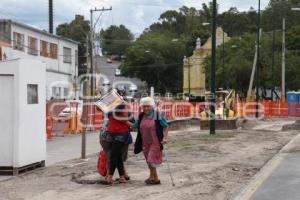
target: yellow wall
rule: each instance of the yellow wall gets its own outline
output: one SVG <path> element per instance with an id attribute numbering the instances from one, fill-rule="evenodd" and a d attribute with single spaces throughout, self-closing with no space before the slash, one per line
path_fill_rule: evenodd
<path id="1" fill-rule="evenodd" d="M 209 38 L 205 44 L 199 48 L 196 47 L 192 56 L 188 58 L 188 62 L 185 63 L 183 67 L 184 67 L 183 72 L 183 93 L 188 93 L 189 91 L 189 67 L 190 69 L 190 86 L 191 94 L 198 96 L 203 95 L 204 95 L 206 86 L 205 83 L 205 71 L 203 63 L 206 56 L 210 55 L 211 53 L 211 38 Z M 217 44 L 218 46 L 222 44 L 223 42 L 223 29 L 218 27 L 217 32 Z M 224 42 L 228 42 L 230 39 L 226 33 L 224 33 Z"/>

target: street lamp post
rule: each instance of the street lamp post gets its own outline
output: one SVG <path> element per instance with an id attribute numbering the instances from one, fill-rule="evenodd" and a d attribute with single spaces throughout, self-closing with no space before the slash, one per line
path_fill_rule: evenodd
<path id="1" fill-rule="evenodd" d="M 190 69 L 190 62 L 188 58 L 188 85 L 189 89 L 188 94 L 189 92 L 189 97 L 190 99 L 191 91 L 191 82 L 190 78 L 191 80 Z"/>
<path id="2" fill-rule="evenodd" d="M 215 74 L 216 62 L 216 27 L 217 9 L 217 4 L 216 0 L 213 0 L 213 6 L 212 25 L 212 51 L 211 70 L 211 94 L 210 117 L 210 134 L 215 134 L 215 127 L 216 123 L 215 118 L 215 95 L 216 91 L 215 84 L 215 78 L 216 72 Z"/>
<path id="3" fill-rule="evenodd" d="M 225 71 L 225 33 L 223 29 L 223 35 L 222 44 L 223 42 L 222 47 L 222 69 L 223 85 L 223 89 L 227 88 L 226 87 L 226 83 L 225 85 L 226 80 Z"/>
<path id="4" fill-rule="evenodd" d="M 261 18 L 260 12 L 261 12 L 260 8 L 261 4 L 261 2 L 262 1 L 258 0 L 258 9 L 257 26 L 257 55 L 256 72 L 256 118 L 260 117 L 259 116 L 259 110 L 258 112 L 259 106 L 259 84 L 260 86 L 259 78 L 259 74 L 260 56 L 260 36 Z"/>
<path id="5" fill-rule="evenodd" d="M 271 97 L 271 98 L 273 102 L 275 87 L 274 73 L 275 57 L 275 23 L 273 19 L 272 22 L 272 30 L 273 28 L 272 35 L 272 82 Z M 274 10 L 274 8 L 272 12 L 273 18 L 274 20 L 275 15 Z"/>
<path id="6" fill-rule="evenodd" d="M 284 17 L 283 19 L 283 23 L 282 27 L 283 31 L 282 36 L 282 78 L 281 95 L 281 101 L 284 102 L 285 102 L 285 70 L 286 66 L 285 61 L 285 54 L 286 54 L 285 39 L 286 25 L 286 21 Z"/>

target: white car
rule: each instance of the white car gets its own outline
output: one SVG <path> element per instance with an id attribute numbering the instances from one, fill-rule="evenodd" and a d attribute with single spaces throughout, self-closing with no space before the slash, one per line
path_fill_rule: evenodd
<path id="1" fill-rule="evenodd" d="M 130 93 L 134 93 L 138 91 L 138 87 L 136 85 L 132 84 L 129 86 L 129 91 Z"/>
<path id="2" fill-rule="evenodd" d="M 110 83 L 109 79 L 106 79 L 106 77 L 103 81 L 102 85 L 105 86 L 109 86 L 110 84 Z"/>
<path id="3" fill-rule="evenodd" d="M 120 76 L 121 74 L 121 70 L 120 69 L 116 69 L 115 74 L 115 76 Z"/>
<path id="4" fill-rule="evenodd" d="M 75 113 L 77 109 L 77 113 L 80 118 L 82 115 L 83 106 L 83 102 L 79 100 L 71 100 L 66 102 L 67 103 L 67 107 L 62 110 L 59 114 L 58 116 L 62 118 L 68 118 L 73 111 Z M 76 109 L 76 105 L 75 103 L 79 104 L 78 105 Z"/>

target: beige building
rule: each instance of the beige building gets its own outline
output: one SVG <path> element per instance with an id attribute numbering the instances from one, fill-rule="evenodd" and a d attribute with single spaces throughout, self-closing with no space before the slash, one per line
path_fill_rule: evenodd
<path id="1" fill-rule="evenodd" d="M 196 47 L 192 56 L 184 59 L 183 74 L 183 92 L 184 94 L 188 94 L 190 89 L 190 94 L 197 96 L 199 96 L 204 95 L 206 86 L 205 83 L 206 82 L 205 77 L 205 69 L 203 64 L 205 57 L 211 54 L 211 36 L 203 46 L 201 46 L 201 39 L 199 38 L 198 37 Z M 217 46 L 223 44 L 223 35 L 224 37 L 224 42 L 228 42 L 230 39 L 230 37 L 228 37 L 227 33 L 223 32 L 223 28 L 217 28 L 217 36 L 216 34 L 217 42 Z"/>

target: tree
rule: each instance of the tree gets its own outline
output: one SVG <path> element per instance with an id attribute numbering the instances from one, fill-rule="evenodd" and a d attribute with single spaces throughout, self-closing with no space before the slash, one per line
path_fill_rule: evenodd
<path id="1" fill-rule="evenodd" d="M 289 29 L 296 25 L 300 25 L 300 19 L 299 21 L 300 13 L 298 12 L 292 11 L 291 8 L 300 6 L 300 0 L 271 0 L 268 6 L 264 12 L 263 11 L 262 22 L 262 26 L 264 30 L 265 31 L 269 31 L 273 30 L 273 24 L 276 30 L 277 29 L 281 29 L 282 27 L 282 20 L 285 16 L 286 20 L 286 25 L 287 29 Z"/>
<path id="2" fill-rule="evenodd" d="M 231 7 L 228 11 L 224 12 L 218 16 L 219 26 L 221 26 L 224 30 L 226 32 L 232 37 L 236 36 L 240 36 L 246 33 L 253 33 L 257 30 L 256 26 L 257 16 L 257 12 L 252 9 L 251 9 L 247 12 L 241 12 L 235 7 Z"/>
<path id="3" fill-rule="evenodd" d="M 217 48 L 216 84 L 220 88 L 232 88 L 243 93 L 245 95 L 249 86 L 250 77 L 254 59 L 256 36 L 255 34 L 247 34 L 242 37 L 235 37 L 225 44 L 225 52 L 224 56 L 225 66 L 225 74 L 222 74 L 222 62 L 223 56 L 222 51 L 222 47 Z M 268 33 L 263 33 L 261 40 L 260 74 L 260 84 L 262 88 L 269 88 L 280 87 L 281 81 L 281 34 L 276 34 L 275 43 L 275 60 L 274 73 L 275 85 L 273 85 L 272 74 L 272 36 Z M 299 29 L 296 27 L 287 33 L 287 44 L 286 67 L 286 88 L 292 90 L 296 90 L 300 88 L 300 76 L 299 65 L 300 61 L 299 52 L 299 46 L 295 45 L 294 41 L 299 39 Z M 211 57 L 207 57 L 205 63 L 207 74 L 207 80 L 209 80 L 210 61 Z"/>
<path id="4" fill-rule="evenodd" d="M 162 93 L 167 92 L 177 93 L 182 92 L 183 64 L 183 59 L 184 55 L 191 56 L 195 47 L 196 41 L 199 36 L 205 43 L 209 35 L 208 29 L 201 24 L 207 21 L 208 16 L 205 15 L 210 11 L 208 7 L 206 11 L 201 14 L 200 10 L 184 6 L 178 10 L 180 11 L 170 10 L 162 13 L 157 21 L 144 30 L 144 31 L 136 41 L 126 51 L 126 58 L 121 67 L 122 73 L 125 75 L 133 77 L 137 77 L 147 82 L 149 86 L 154 86 L 156 90 Z"/>
<path id="5" fill-rule="evenodd" d="M 76 41 L 80 43 L 78 47 L 78 58 L 79 70 L 78 68 L 79 75 L 82 74 L 86 73 L 86 66 L 83 65 L 87 62 L 86 57 L 86 48 L 87 36 L 90 30 L 89 21 L 84 20 L 84 16 L 76 15 L 75 19 L 71 22 L 58 25 L 57 29 L 56 30 L 57 35 L 59 35 Z"/>
<path id="6" fill-rule="evenodd" d="M 124 25 L 116 26 L 113 25 L 111 26 L 105 30 L 102 29 L 100 33 L 100 41 L 102 45 L 103 51 L 108 55 L 123 55 L 128 47 L 131 45 L 132 41 L 134 38 L 132 33 Z"/>
<path id="7" fill-rule="evenodd" d="M 132 77 L 138 77 L 143 80 L 147 82 L 149 86 L 154 86 L 157 91 L 162 93 L 169 92 L 180 92 L 182 87 L 182 61 L 184 50 L 184 44 L 180 41 L 174 42 L 172 34 L 168 33 L 160 34 L 162 33 L 149 33 L 145 34 L 140 38 L 127 50 L 126 54 L 126 58 L 121 68 L 123 74 Z"/>

